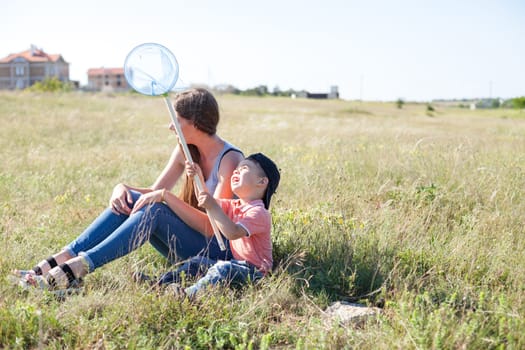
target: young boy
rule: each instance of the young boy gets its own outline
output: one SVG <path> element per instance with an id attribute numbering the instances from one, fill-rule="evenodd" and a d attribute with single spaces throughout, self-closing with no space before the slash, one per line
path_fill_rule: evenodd
<path id="1" fill-rule="evenodd" d="M 277 189 L 280 179 L 279 170 L 273 161 L 261 153 L 255 153 L 241 161 L 231 176 L 231 189 L 238 199 L 214 199 L 211 194 L 203 191 L 198 196 L 199 206 L 205 208 L 213 219 L 224 236 L 228 239 L 234 259 L 225 261 L 209 259 L 203 256 L 198 256 L 190 259 L 175 271 L 165 274 L 157 283 L 162 284 L 173 282 L 180 282 L 181 273 L 192 276 L 204 275 L 193 285 L 183 290 L 175 283 L 169 286 L 177 293 L 183 293 L 191 298 L 208 285 L 212 285 L 220 283 L 243 283 L 250 280 L 254 281 L 263 277 L 272 268 L 271 217 L 269 210 L 271 197 Z M 198 166 L 187 166 L 187 172 L 190 177 L 200 173 Z"/>

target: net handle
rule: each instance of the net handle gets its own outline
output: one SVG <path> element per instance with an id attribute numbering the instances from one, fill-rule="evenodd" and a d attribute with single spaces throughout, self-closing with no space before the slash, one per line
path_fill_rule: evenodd
<path id="1" fill-rule="evenodd" d="M 175 111 L 168 97 L 169 96 L 165 96 L 165 101 L 169 111 L 172 120 L 175 127 L 176 131 L 179 141 L 182 146 L 183 152 L 186 159 L 189 163 L 194 164 L 188 147 L 183 134 L 179 123 L 176 117 Z M 226 249 L 222 236 L 218 227 L 214 219 L 210 215 L 207 209 L 206 213 L 212 226 L 214 234 L 220 247 L 221 251 L 225 251 Z M 203 191 L 203 185 L 199 176 L 195 174 L 194 178 L 198 191 Z"/>

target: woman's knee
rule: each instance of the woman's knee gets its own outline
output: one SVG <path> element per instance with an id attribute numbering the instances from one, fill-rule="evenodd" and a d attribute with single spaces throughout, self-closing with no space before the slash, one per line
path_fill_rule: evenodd
<path id="1" fill-rule="evenodd" d="M 132 203 L 127 203 L 131 205 L 133 204 L 139 199 L 142 194 L 140 192 L 132 190 L 130 190 L 130 191 L 132 198 Z"/>

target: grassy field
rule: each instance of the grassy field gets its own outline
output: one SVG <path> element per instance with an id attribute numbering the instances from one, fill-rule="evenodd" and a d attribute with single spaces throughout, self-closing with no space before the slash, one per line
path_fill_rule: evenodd
<path id="1" fill-rule="evenodd" d="M 272 204 L 275 272 L 261 284 L 240 290 L 217 288 L 195 303 L 183 302 L 131 282 L 130 275 L 136 269 L 156 274 L 167 270 L 166 262 L 149 245 L 88 275 L 84 293 L 59 300 L 46 293 L 23 292 L 6 280 L 13 268 L 29 268 L 75 238 L 106 205 L 113 187 L 118 181 L 145 187 L 152 183 L 164 165 L 176 141 L 167 128 L 170 117 L 162 99 L 129 94 L 120 95 L 0 93 L 0 247 L 0 348 L 100 349 L 213 348 L 246 349 L 290 348 L 297 349 L 525 349 L 525 112 L 516 110 L 470 110 L 435 106 L 436 111 L 428 112 L 425 104 L 406 104 L 399 110 L 394 103 L 371 103 L 218 96 L 222 115 L 219 134 L 249 153 L 261 151 L 272 157 L 282 169 L 282 182 Z M 383 306 L 383 313 L 358 328 L 323 322 L 323 310 L 337 299 Z"/>

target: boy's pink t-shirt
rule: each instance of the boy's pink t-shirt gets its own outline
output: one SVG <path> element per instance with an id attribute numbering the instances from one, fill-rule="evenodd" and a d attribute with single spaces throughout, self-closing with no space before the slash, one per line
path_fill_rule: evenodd
<path id="1" fill-rule="evenodd" d="M 243 205 L 239 199 L 227 200 L 229 199 L 219 199 L 219 203 L 224 211 L 233 222 L 244 227 L 248 233 L 248 236 L 229 241 L 233 255 L 236 260 L 244 260 L 255 266 L 265 274 L 272 269 L 273 264 L 271 234 L 271 213 L 265 208 L 262 200 L 255 200 Z"/>

